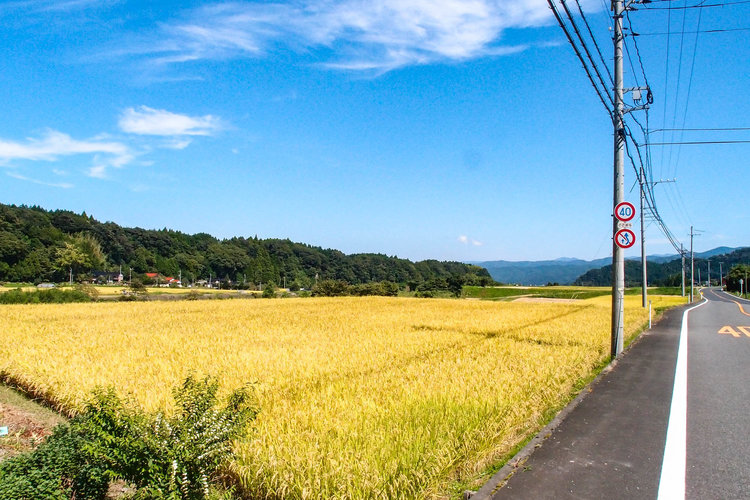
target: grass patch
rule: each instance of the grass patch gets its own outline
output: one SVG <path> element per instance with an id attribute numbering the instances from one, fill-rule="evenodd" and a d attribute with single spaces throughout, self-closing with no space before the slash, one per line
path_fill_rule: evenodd
<path id="1" fill-rule="evenodd" d="M 611 289 L 602 287 L 565 287 L 561 286 L 539 287 L 517 287 L 513 286 L 493 287 L 464 286 L 463 291 L 465 297 L 489 300 L 494 300 L 513 299 L 521 297 L 546 298 L 569 299 L 580 299 L 582 300 L 610 294 Z"/>

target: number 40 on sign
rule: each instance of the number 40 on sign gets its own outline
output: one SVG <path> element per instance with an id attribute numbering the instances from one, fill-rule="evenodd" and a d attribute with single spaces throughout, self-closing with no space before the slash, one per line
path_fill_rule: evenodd
<path id="1" fill-rule="evenodd" d="M 614 213 L 615 217 L 619 220 L 621 225 L 615 235 L 615 243 L 621 248 L 626 249 L 631 247 L 635 244 L 636 238 L 632 230 L 624 226 L 631 226 L 628 224 L 623 224 L 632 220 L 635 215 L 635 209 L 632 203 L 628 202 L 621 202 L 616 205 Z"/>
<path id="2" fill-rule="evenodd" d="M 619 221 L 624 222 L 629 222 L 634 218 L 635 214 L 635 209 L 633 204 L 625 201 L 617 204 L 615 208 L 615 216 Z"/>

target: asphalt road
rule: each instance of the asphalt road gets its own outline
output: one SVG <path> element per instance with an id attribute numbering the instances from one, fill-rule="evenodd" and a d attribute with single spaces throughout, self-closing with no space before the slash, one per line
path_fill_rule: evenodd
<path id="1" fill-rule="evenodd" d="M 643 336 L 618 360 L 613 369 L 593 383 L 588 391 L 560 422 L 545 431 L 524 452 L 530 456 L 507 466 L 492 478 L 472 499 L 683 499 L 750 499 L 750 303 L 713 289 L 706 289 L 704 304 L 669 311 L 661 322 Z"/>

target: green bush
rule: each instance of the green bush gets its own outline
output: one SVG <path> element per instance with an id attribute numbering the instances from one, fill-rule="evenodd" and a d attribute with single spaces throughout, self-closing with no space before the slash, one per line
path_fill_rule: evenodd
<path id="1" fill-rule="evenodd" d="M 339 280 L 323 280 L 313 286 L 312 291 L 312 296 L 325 296 L 329 297 L 338 296 L 344 296 L 349 295 L 349 286 L 346 282 Z"/>
<path id="2" fill-rule="evenodd" d="M 69 426 L 58 426 L 51 437 L 34 451 L 7 460 L 0 465 L 0 498 L 27 500 L 84 498 L 103 499 L 110 479 L 123 479 L 138 488 L 133 498 L 148 499 L 206 499 L 212 494 L 209 488 L 216 477 L 218 469 L 231 456 L 231 442 L 242 434 L 258 411 L 250 386 L 239 389 L 231 394 L 222 408 L 217 408 L 218 381 L 210 376 L 200 380 L 190 376 L 173 393 L 177 408 L 170 417 L 161 412 L 153 415 L 144 412 L 131 402 L 122 400 L 113 389 L 98 389 L 82 414 L 71 420 Z"/>
<path id="3" fill-rule="evenodd" d="M 262 293 L 262 297 L 265 298 L 275 298 L 276 294 L 275 291 L 275 287 L 272 283 L 268 283 L 264 289 Z"/>
<path id="4" fill-rule="evenodd" d="M 86 412 L 89 417 L 86 424 L 90 435 L 94 438 L 87 451 L 96 462 L 104 464 L 114 477 L 118 477 L 136 485 L 142 498 L 170 498 L 199 499 L 208 497 L 210 484 L 220 465 L 230 457 L 232 440 L 239 436 L 258 412 L 254 397 L 247 386 L 232 393 L 222 409 L 217 408 L 218 381 L 210 376 L 198 381 L 190 376 L 173 393 L 177 408 L 173 416 L 162 414 L 148 415 L 123 402 L 113 390 L 97 391 Z"/>
<path id="5" fill-rule="evenodd" d="M 74 422 L 70 426 L 60 425 L 55 428 L 53 434 L 34 451 L 8 459 L 0 464 L 0 498 L 26 500 L 85 498 L 90 499 L 104 499 L 108 486 L 109 478 L 104 468 L 89 459 L 83 451 L 88 443 L 88 438 Z"/>
<path id="6" fill-rule="evenodd" d="M 349 294 L 357 296 L 368 296 L 372 295 L 381 296 L 397 296 L 398 294 L 399 288 L 397 284 L 389 281 L 383 281 L 379 282 L 373 282 L 349 286 Z"/>
<path id="7" fill-rule="evenodd" d="M 67 290 L 56 289 L 56 288 L 46 290 L 24 291 L 20 288 L 16 288 L 7 292 L 0 294 L 0 304 L 27 304 L 50 303 L 62 303 L 89 302 L 93 299 L 86 291 L 77 289 Z"/>

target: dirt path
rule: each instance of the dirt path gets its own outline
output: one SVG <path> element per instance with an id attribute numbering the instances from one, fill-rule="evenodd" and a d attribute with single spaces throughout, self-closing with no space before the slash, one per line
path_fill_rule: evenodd
<path id="1" fill-rule="evenodd" d="M 32 449 L 52 433 L 52 429 L 59 424 L 67 421 L 64 417 L 50 409 L 28 398 L 19 392 L 5 385 L 0 385 L 0 427 L 7 427 L 8 434 L 0 437 L 0 460 Z"/>

